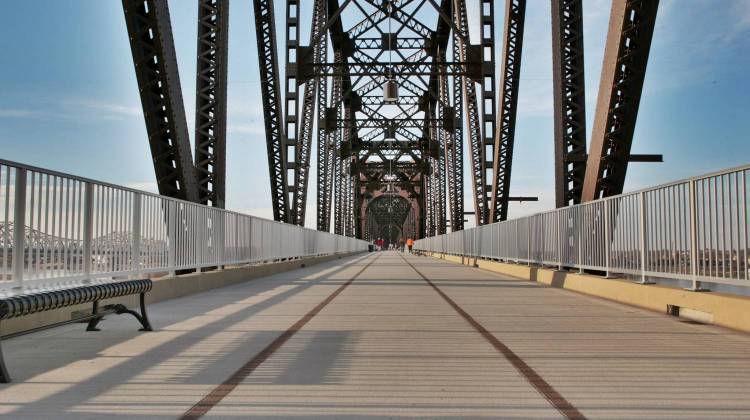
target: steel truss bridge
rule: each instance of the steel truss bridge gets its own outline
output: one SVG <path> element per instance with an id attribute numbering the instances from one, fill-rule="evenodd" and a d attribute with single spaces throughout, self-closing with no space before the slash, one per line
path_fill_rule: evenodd
<path id="1" fill-rule="evenodd" d="M 506 220 L 510 202 L 536 199 L 512 196 L 510 190 L 527 0 L 253 0 L 273 213 L 276 221 L 304 225 L 310 182 L 312 153 L 317 155 L 316 229 L 371 240 L 387 231 L 391 241 L 406 236 L 421 238 L 463 229 L 465 213 L 464 183 L 469 181 L 476 225 Z M 632 155 L 630 151 L 658 5 L 658 0 L 613 0 L 593 128 L 588 149 L 585 126 L 585 99 L 582 0 L 551 0 L 554 91 L 554 137 L 556 206 L 563 207 L 621 193 L 630 161 L 661 161 L 661 155 Z M 167 0 L 122 0 L 159 192 L 163 195 L 223 208 L 225 200 L 228 31 L 229 0 L 199 0 L 194 155 L 191 151 Z M 495 28 L 496 5 L 504 3 L 503 28 Z M 277 13 L 284 15 L 284 28 L 277 28 Z M 470 180 L 464 180 L 464 165 L 469 165 Z M 476 16 L 470 15 L 467 5 L 478 9 Z M 496 42 L 501 42 L 500 55 L 496 57 Z"/>

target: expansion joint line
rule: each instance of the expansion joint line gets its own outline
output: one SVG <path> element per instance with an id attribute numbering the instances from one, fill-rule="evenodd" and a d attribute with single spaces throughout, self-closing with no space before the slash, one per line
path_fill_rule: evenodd
<path id="1" fill-rule="evenodd" d="M 197 403 L 185 412 L 180 418 L 186 420 L 199 419 L 217 405 L 261 365 L 268 359 L 298 332 L 314 317 L 340 294 L 377 260 L 379 256 L 376 256 L 343 284 L 275 339 L 246 363 L 237 370 L 226 380 L 217 386 Z"/>
<path id="2" fill-rule="evenodd" d="M 530 366 L 517 354 L 513 351 L 473 317 L 434 283 L 430 280 L 406 258 L 399 254 L 404 261 L 409 266 L 430 286 L 466 321 L 514 367 L 540 395 L 541 395 L 559 412 L 568 419 L 582 420 L 586 418 L 579 410 L 568 401 L 550 384 L 537 372 Z"/>

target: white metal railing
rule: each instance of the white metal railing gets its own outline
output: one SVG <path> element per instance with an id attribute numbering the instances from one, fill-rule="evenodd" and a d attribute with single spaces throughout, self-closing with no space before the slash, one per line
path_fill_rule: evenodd
<path id="1" fill-rule="evenodd" d="M 107 278 L 208 267 L 216 267 L 290 258 L 367 250 L 367 243 L 360 240 L 170 198 L 8 161 L 0 160 L 0 293 L 27 289 L 50 288 L 96 278 Z"/>
<path id="2" fill-rule="evenodd" d="M 594 270 L 639 276 L 641 281 L 646 282 L 648 278 L 667 278 L 693 281 L 693 288 L 700 288 L 700 282 L 750 286 L 748 251 L 749 226 L 748 177 L 750 169 L 748 165 L 586 203 L 419 240 L 414 244 L 417 250 L 543 265 Z"/>

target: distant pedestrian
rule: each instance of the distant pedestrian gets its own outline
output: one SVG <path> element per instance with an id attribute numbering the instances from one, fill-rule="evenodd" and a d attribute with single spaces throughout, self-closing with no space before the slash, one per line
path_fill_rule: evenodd
<path id="1" fill-rule="evenodd" d="M 408 238 L 406 242 L 407 247 L 410 254 L 412 253 L 413 245 L 414 245 L 414 241 L 412 238 Z"/>

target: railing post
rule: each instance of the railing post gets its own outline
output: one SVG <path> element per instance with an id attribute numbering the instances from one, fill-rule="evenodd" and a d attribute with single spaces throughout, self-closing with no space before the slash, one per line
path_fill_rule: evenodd
<path id="1" fill-rule="evenodd" d="M 93 185 L 87 181 L 84 185 L 83 220 L 83 266 L 84 276 L 86 281 L 90 280 L 92 272 L 92 262 L 93 218 Z"/>
<path id="2" fill-rule="evenodd" d="M 132 244 L 131 257 L 133 268 L 132 268 L 137 274 L 141 274 L 141 230 L 142 220 L 141 205 L 142 197 L 140 193 L 134 193 L 133 199 L 132 220 L 133 240 Z"/>
<path id="3" fill-rule="evenodd" d="M 640 251 L 641 273 L 641 277 L 640 284 L 651 284 L 646 279 L 645 270 L 646 272 L 646 237 L 647 231 L 645 221 L 645 210 L 646 212 L 645 196 L 644 192 L 639 192 L 639 213 L 640 235 Z"/>
<path id="4" fill-rule="evenodd" d="M 561 222 L 560 221 L 562 212 L 555 212 L 556 229 L 557 233 L 558 261 L 558 271 L 562 271 L 563 267 L 562 258 L 562 252 L 563 242 Z"/>
<path id="5" fill-rule="evenodd" d="M 531 266 L 531 218 L 527 216 L 526 221 L 526 263 L 530 268 Z"/>
<path id="6" fill-rule="evenodd" d="M 583 264 L 583 251 L 582 242 L 583 244 L 582 235 L 582 226 L 585 222 L 584 217 L 579 214 L 583 212 L 585 216 L 585 211 L 579 211 L 578 217 L 573 215 L 567 219 L 569 219 L 569 221 L 572 216 L 573 223 L 573 227 L 574 237 L 577 242 L 577 251 L 576 262 L 579 266 L 578 273 L 584 273 Z M 578 227 L 576 225 L 576 219 L 580 222 Z M 581 209 L 576 210 L 583 210 L 583 208 L 579 208 Z"/>
<path id="7" fill-rule="evenodd" d="M 25 245 L 26 201 L 26 169 L 20 168 L 16 168 L 14 191 L 14 208 L 13 212 L 14 234 L 13 242 L 12 263 L 13 282 L 15 283 L 14 288 L 21 288 L 23 283 L 23 279 L 25 259 Z"/>
<path id="8" fill-rule="evenodd" d="M 610 244 L 609 233 L 610 229 L 609 212 L 609 200 L 605 200 L 603 203 L 604 211 L 604 225 L 605 233 L 604 231 L 605 245 L 605 278 L 610 278 Z"/>
<path id="9" fill-rule="evenodd" d="M 697 213 L 696 180 L 689 180 L 689 196 L 690 218 L 690 242 L 691 250 L 690 254 L 691 260 L 691 267 L 692 289 L 690 290 L 697 291 L 702 290 L 702 286 L 700 281 L 698 281 L 698 255 L 697 224 Z"/>
<path id="10" fill-rule="evenodd" d="M 226 229 L 226 223 L 227 213 L 215 211 L 215 215 L 220 221 L 218 228 L 218 234 L 215 236 L 218 236 L 218 247 L 217 251 L 219 264 L 216 266 L 219 270 L 224 268 L 226 239 L 225 237 Z"/>
<path id="11" fill-rule="evenodd" d="M 167 210 L 168 218 L 167 216 L 168 248 L 168 265 L 169 275 L 172 276 L 176 275 L 176 249 L 177 245 L 176 241 L 177 221 L 177 203 L 171 200 L 164 200 L 167 206 Z"/>

